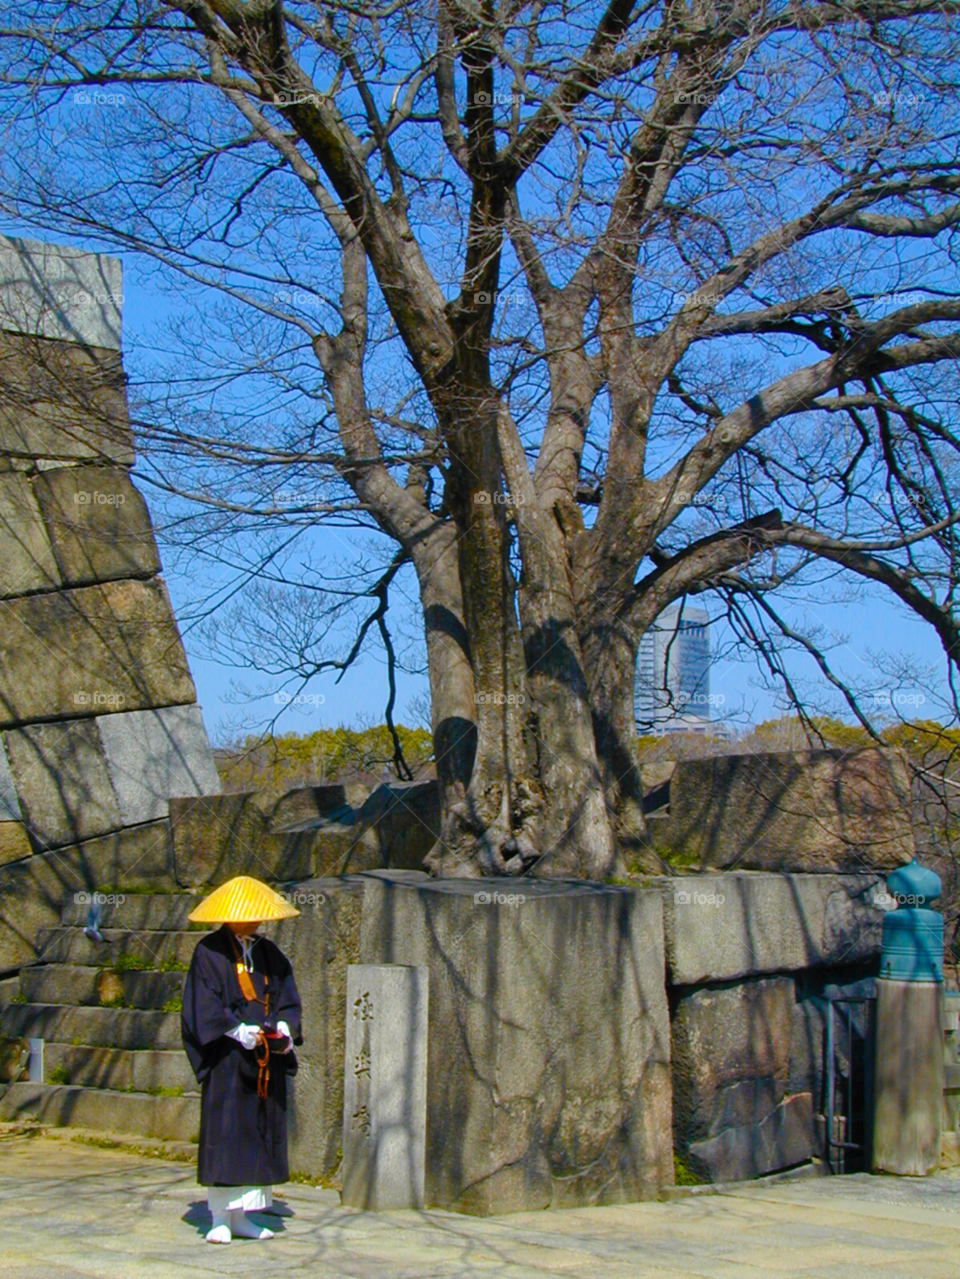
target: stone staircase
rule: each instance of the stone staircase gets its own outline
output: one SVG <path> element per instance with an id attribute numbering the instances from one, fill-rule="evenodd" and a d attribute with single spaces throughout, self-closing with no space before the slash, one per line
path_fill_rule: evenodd
<path id="1" fill-rule="evenodd" d="M 70 901 L 63 909 L 59 926 L 41 929 L 36 942 L 41 961 L 21 969 L 19 976 L 0 983 L 0 1038 L 36 1037 L 44 1039 L 44 1083 L 16 1081 L 0 1097 L 0 1120 L 32 1118 L 57 1127 L 69 1126 L 171 1141 L 196 1141 L 199 1129 L 199 1091 L 181 1044 L 179 1008 L 183 985 L 194 946 L 205 930 L 189 924 L 187 917 L 198 898 L 187 894 L 128 895 L 121 903 L 103 905 L 100 925 L 104 943 L 90 942 L 83 933 L 88 906 Z"/>

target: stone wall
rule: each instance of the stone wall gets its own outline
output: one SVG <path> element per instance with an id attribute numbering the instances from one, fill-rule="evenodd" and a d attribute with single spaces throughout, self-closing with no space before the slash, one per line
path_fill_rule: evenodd
<path id="1" fill-rule="evenodd" d="M 797 751 L 762 754 L 722 755 L 676 762 L 666 785 L 661 782 L 661 801 L 668 798 L 669 809 L 650 821 L 653 847 L 672 862 L 699 864 L 701 869 L 734 869 L 855 872 L 869 868 L 891 869 L 910 860 L 915 852 L 911 817 L 910 780 L 905 761 L 895 750 L 872 749 Z"/>
<path id="2" fill-rule="evenodd" d="M 879 882 L 878 875 L 782 875 L 746 872 L 677 878 L 664 883 L 664 914 L 671 1011 L 675 1148 L 692 1173 L 707 1181 L 742 1180 L 800 1164 L 824 1153 L 825 1068 L 824 1047 L 827 993 L 865 994 L 878 968 L 884 911 L 873 902 Z"/>
<path id="3" fill-rule="evenodd" d="M 121 264 L 112 258 L 0 237 L 0 598 L 5 603 L 0 623 L 0 971 L 31 958 L 36 928 L 55 921 L 65 893 L 81 887 L 174 887 L 175 880 L 168 800 L 219 791 L 219 781 L 165 584 L 148 511 L 129 474 L 134 458 L 120 350 Z"/>

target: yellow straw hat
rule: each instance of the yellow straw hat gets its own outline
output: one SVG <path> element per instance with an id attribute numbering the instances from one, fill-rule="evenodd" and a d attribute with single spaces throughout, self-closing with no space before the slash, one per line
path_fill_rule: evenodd
<path id="1" fill-rule="evenodd" d="M 259 880 L 246 876 L 240 876 L 230 880 L 217 889 L 202 901 L 189 916 L 190 921 L 206 923 L 241 923 L 283 919 L 298 916 L 300 911 L 288 904 L 280 894 Z"/>

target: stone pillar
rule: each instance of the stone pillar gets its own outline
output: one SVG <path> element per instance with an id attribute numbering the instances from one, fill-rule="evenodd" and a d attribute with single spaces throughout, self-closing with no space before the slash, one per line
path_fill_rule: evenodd
<path id="1" fill-rule="evenodd" d="M 381 965 L 352 965 L 348 968 L 347 987 L 343 1129 L 343 1205 L 377 1211 L 424 1206 L 427 1061 L 428 969 L 424 967 Z"/>
<path id="2" fill-rule="evenodd" d="M 900 1175 L 926 1175 L 940 1166 L 941 1116 L 944 1074 L 943 1051 L 943 987 L 941 983 L 877 979 L 875 1103 L 872 1170 Z"/>

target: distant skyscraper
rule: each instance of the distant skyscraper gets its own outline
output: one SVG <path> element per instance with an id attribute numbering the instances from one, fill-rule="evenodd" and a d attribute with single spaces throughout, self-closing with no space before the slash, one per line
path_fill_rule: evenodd
<path id="1" fill-rule="evenodd" d="M 710 721 L 710 655 L 709 614 L 702 609 L 673 606 L 660 615 L 642 638 L 639 649 L 635 686 L 635 716 L 638 734 L 659 735 L 675 732 L 711 732 L 713 728 Z"/>

